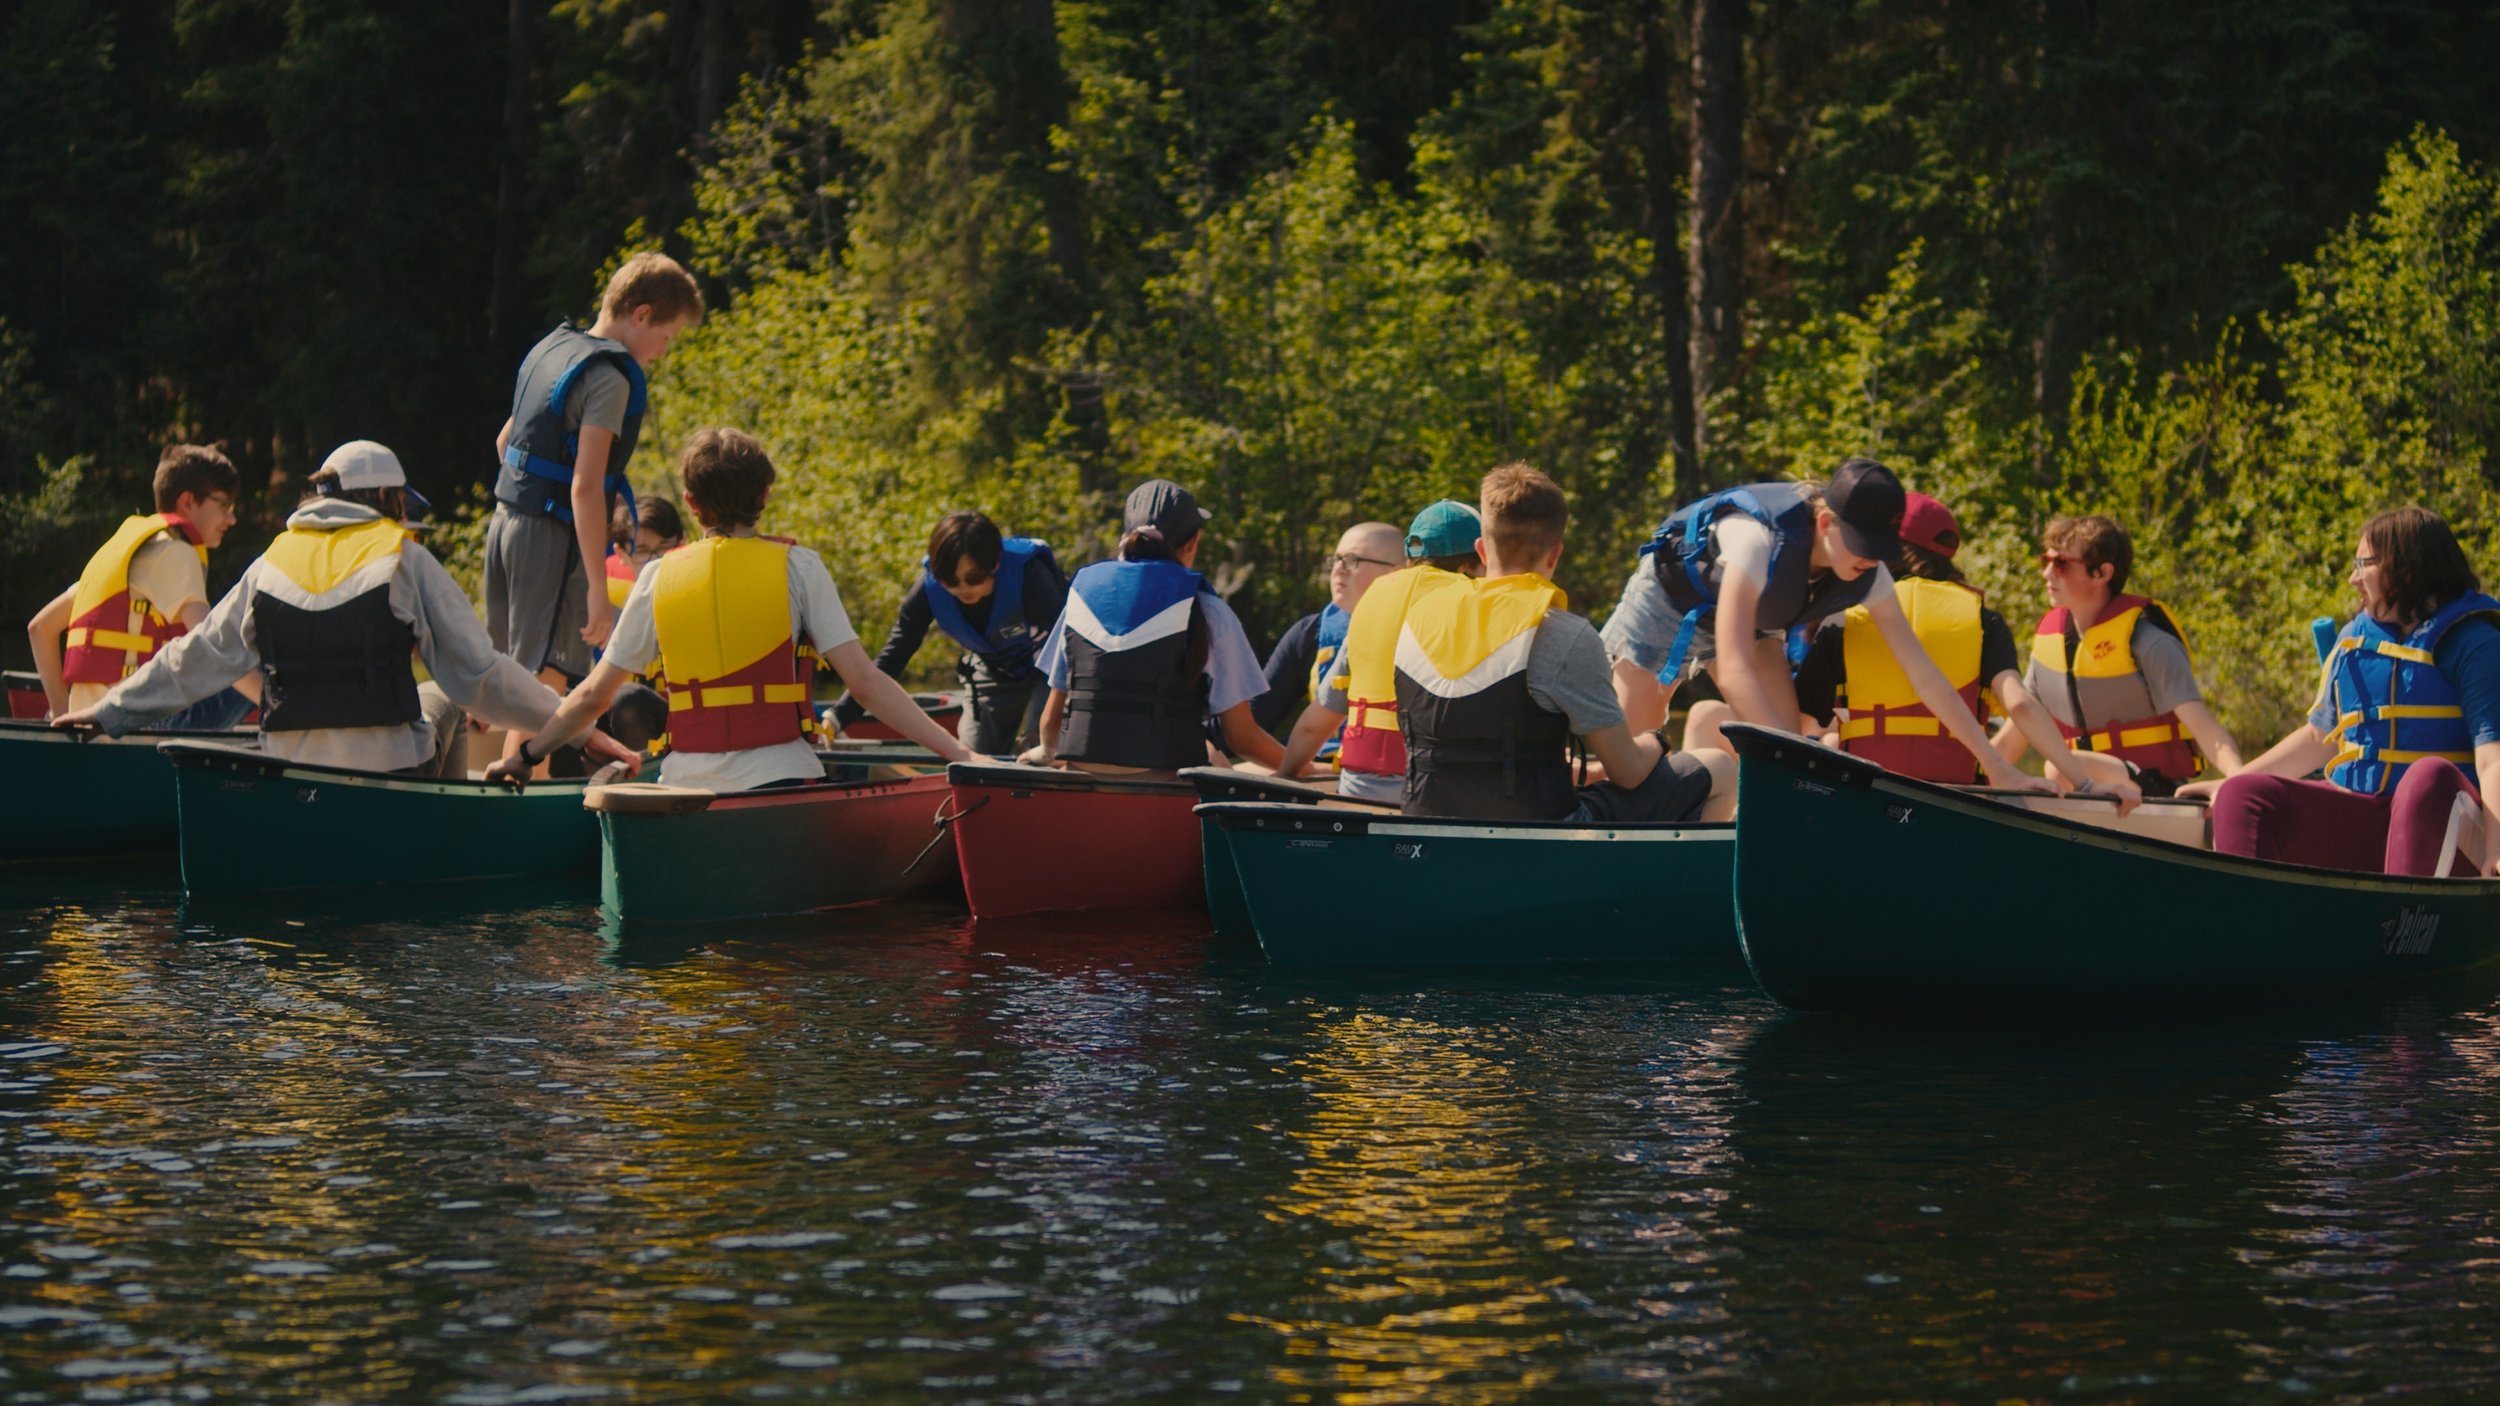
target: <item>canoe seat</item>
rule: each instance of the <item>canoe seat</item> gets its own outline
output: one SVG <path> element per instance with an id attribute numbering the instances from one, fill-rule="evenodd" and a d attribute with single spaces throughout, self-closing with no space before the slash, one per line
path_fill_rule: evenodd
<path id="1" fill-rule="evenodd" d="M 2206 807 L 2192 801 L 2150 800 L 2122 818 L 2111 803 L 2097 799 L 2033 794 L 2019 796 L 1997 791 L 1994 796 L 2036 813 L 2111 831 L 2206 850 L 2211 849 L 2209 816 Z"/>
<path id="2" fill-rule="evenodd" d="M 704 789 L 670 786 L 654 783 L 621 783 L 587 788 L 582 804 L 589 810 L 626 815 L 674 815 L 695 813 L 709 809 L 718 793 Z"/>

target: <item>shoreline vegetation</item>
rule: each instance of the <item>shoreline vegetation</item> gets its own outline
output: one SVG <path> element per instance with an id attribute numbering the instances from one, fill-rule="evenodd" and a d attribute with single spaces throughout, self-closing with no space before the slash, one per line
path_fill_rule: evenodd
<path id="1" fill-rule="evenodd" d="M 2500 575 L 2500 123 L 2479 97 L 2500 33 L 2425 7 L 2232 0 L 2205 7 L 1978 7 L 1484 0 L 1414 12 L 1281 0 L 964 5 L 935 0 L 372 6 L 316 14 L 245 0 L 112 7 L 32 0 L 0 23 L 10 221 L 0 249 L 0 606 L 25 619 L 133 503 L 162 442 L 220 440 L 246 473 L 248 522 L 212 582 L 229 583 L 332 444 L 364 436 L 392 443 L 453 522 L 436 539 L 452 565 L 473 559 L 511 367 L 633 250 L 664 247 L 698 271 L 715 311 L 657 370 L 636 486 L 656 491 L 682 437 L 709 423 L 752 430 L 787 473 L 767 526 L 823 549 L 858 619 L 890 615 L 933 517 L 968 504 L 1054 543 L 1072 567 L 1105 552 L 1121 485 L 1160 475 L 1197 485 L 1228 533 L 1208 564 L 1256 634 L 1271 635 L 1319 598 L 1317 567 L 1344 522 L 1408 517 L 1509 458 L 1542 466 L 1573 496 L 1573 547 L 1560 572 L 1575 609 L 1602 616 L 1657 520 L 1693 491 L 1876 456 L 1954 509 L 1969 539 L 1958 561 L 2012 620 L 2036 611 L 2035 529 L 2055 512 L 2104 512 L 2134 534 L 2138 583 L 2181 616 L 2216 713 L 2240 736 L 2278 735 L 2308 702 L 2311 617 L 2349 615 L 2341 563 L 2364 516 L 2410 502 L 2445 515 L 2490 581 Z"/>

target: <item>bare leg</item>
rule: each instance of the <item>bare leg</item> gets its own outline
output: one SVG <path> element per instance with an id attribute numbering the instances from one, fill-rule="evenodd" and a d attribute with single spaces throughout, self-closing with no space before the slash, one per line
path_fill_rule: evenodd
<path id="1" fill-rule="evenodd" d="M 1721 724 L 1733 717 L 1733 710 L 1722 700 L 1706 699 L 1694 702 L 1689 709 L 1683 735 L 1682 750 L 1689 752 L 1712 751 L 1724 754 L 1727 746 L 1720 728 Z"/>
<path id="2" fill-rule="evenodd" d="M 1723 750 L 1686 750 L 1709 771 L 1712 785 L 1710 795 L 1700 815 L 1701 820 L 1714 822 L 1732 820 L 1737 810 L 1736 784 L 1738 769 L 1737 758 Z"/>

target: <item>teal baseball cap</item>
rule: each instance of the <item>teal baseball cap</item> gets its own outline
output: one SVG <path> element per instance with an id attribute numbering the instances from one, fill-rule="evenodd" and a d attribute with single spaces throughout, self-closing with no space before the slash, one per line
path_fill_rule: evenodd
<path id="1" fill-rule="evenodd" d="M 1476 540 L 1482 535 L 1481 519 L 1475 507 L 1451 500 L 1441 500 L 1429 505 L 1414 518 L 1405 540 L 1405 555 L 1412 560 L 1474 552 Z"/>

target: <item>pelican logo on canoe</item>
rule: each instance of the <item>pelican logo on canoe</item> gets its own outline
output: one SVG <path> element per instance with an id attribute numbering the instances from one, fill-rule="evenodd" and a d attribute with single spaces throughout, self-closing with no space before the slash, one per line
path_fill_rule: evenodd
<path id="1" fill-rule="evenodd" d="M 2389 956 L 2422 956 L 2428 954 L 2432 946 L 2442 915 L 2427 907 L 2407 907 L 2400 910 L 2397 916 L 2381 923 L 2383 953 Z"/>

